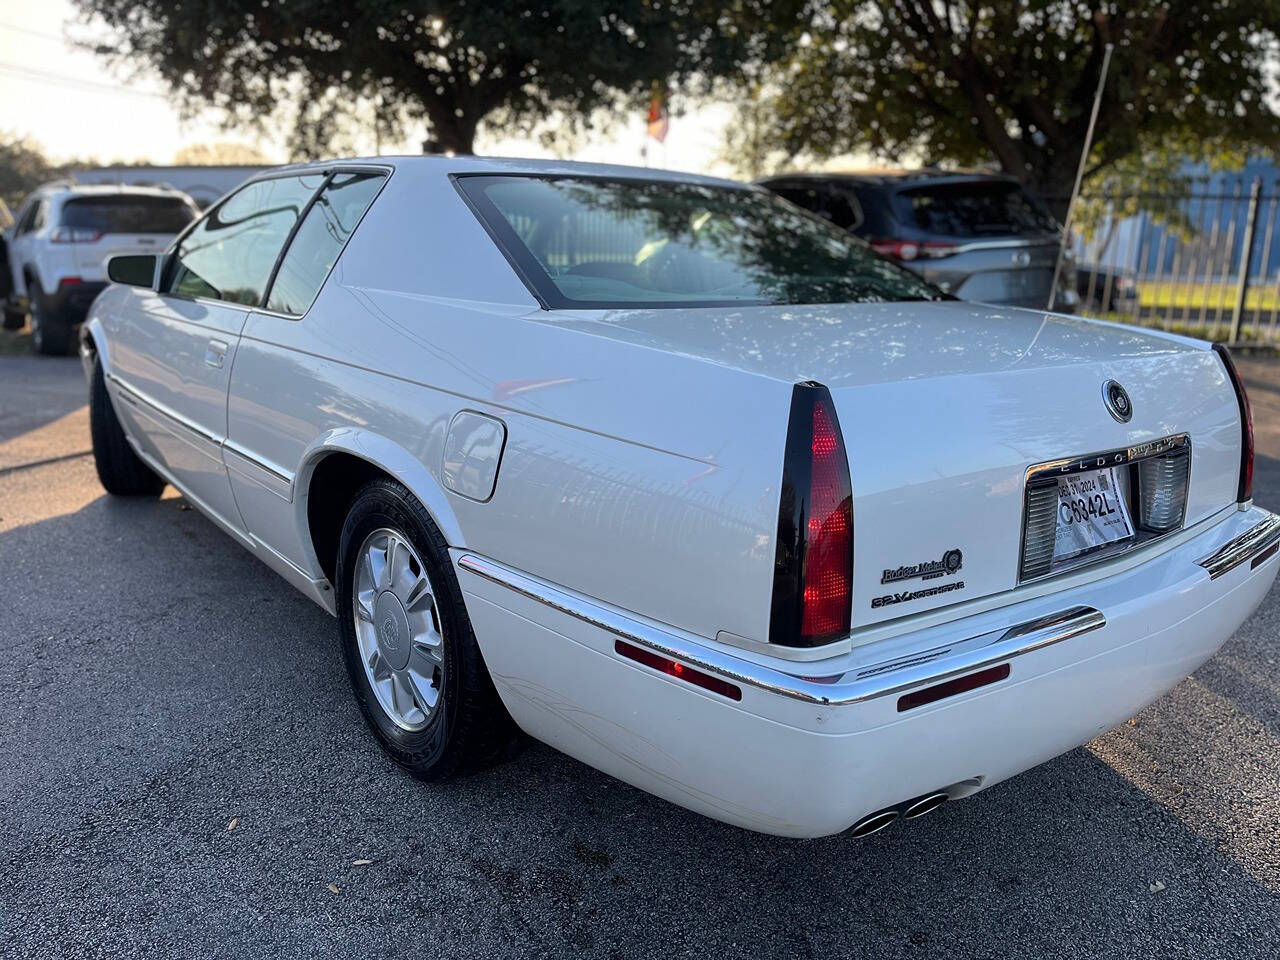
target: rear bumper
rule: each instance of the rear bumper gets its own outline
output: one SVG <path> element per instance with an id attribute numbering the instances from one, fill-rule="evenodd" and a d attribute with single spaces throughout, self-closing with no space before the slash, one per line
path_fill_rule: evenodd
<path id="1" fill-rule="evenodd" d="M 1280 521 L 1262 509 L 1232 512 L 1193 536 L 1112 577 L 856 649 L 833 663 L 801 665 L 754 657 L 645 623 L 472 555 L 458 555 L 460 576 L 477 637 L 502 698 L 519 724 L 535 737 L 638 787 L 715 818 L 767 833 L 813 837 L 843 831 L 868 814 L 950 786 L 956 796 L 975 792 L 1094 738 L 1139 711 L 1205 662 L 1260 603 L 1280 569 Z M 614 653 L 619 635 L 739 685 L 743 697 L 737 702 L 656 672 Z M 1007 679 L 900 713 L 899 697 L 992 664 L 1009 664 Z"/>

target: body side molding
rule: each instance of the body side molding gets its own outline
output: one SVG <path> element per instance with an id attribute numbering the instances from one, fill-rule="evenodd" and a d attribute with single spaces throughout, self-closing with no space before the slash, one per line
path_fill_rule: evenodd
<path id="1" fill-rule="evenodd" d="M 630 642 L 733 681 L 812 704 L 842 706 L 903 693 L 1011 659 L 1104 627 L 1106 616 L 1092 607 L 1076 606 L 999 631 L 990 631 L 958 642 L 820 680 L 796 676 L 729 655 L 649 625 L 599 603 L 560 588 L 474 553 L 466 553 L 457 561 L 460 568 L 550 608 L 594 626 Z"/>

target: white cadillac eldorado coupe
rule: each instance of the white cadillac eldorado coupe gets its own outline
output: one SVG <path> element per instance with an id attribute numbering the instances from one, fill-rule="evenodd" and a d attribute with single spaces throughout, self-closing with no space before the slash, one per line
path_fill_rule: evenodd
<path id="1" fill-rule="evenodd" d="M 272 170 L 211 208 L 162 256 L 119 256 L 81 334 L 97 470 L 109 493 L 154 496 L 166 481 L 284 579 L 336 616 L 355 697 L 382 747 L 418 777 L 434 781 L 505 755 L 522 731 L 622 780 L 714 818 L 777 835 L 866 834 L 978 791 L 1099 735 L 1163 694 L 1211 655 L 1261 602 L 1280 566 L 1280 519 L 1252 504 L 1252 430 L 1246 393 L 1226 351 L 1197 341 L 1065 316 L 956 302 L 840 231 L 756 187 L 650 170 L 466 158 L 383 158 Z"/>

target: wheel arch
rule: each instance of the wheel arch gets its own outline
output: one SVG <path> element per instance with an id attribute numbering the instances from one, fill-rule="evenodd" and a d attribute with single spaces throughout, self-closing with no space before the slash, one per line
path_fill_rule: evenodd
<path id="1" fill-rule="evenodd" d="M 386 477 L 400 483 L 417 498 L 451 547 L 466 546 L 457 519 L 441 484 L 420 458 L 388 438 L 360 429 L 342 429 L 326 434 L 307 450 L 294 482 L 297 521 L 302 540 L 311 554 L 308 559 L 332 584 L 335 576 L 338 544 L 348 508 L 357 490 L 371 479 Z"/>
<path id="2" fill-rule="evenodd" d="M 110 351 L 109 343 L 99 318 L 91 315 L 79 328 L 79 356 L 87 379 L 92 377 L 94 361 L 100 361 L 105 375 L 111 372 Z"/>

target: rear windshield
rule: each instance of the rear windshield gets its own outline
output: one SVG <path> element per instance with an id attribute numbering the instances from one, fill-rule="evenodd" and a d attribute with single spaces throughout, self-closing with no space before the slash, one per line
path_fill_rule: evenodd
<path id="1" fill-rule="evenodd" d="M 765 191 L 681 182 L 601 178 L 474 175 L 457 177 L 458 184 L 515 267 L 548 307 L 709 306 L 713 305 L 872 302 L 938 299 L 944 295 L 927 282 L 873 253 L 862 241 Z"/>
<path id="2" fill-rule="evenodd" d="M 101 233 L 144 233 L 175 234 L 180 232 L 196 217 L 193 208 L 180 198 L 127 195 L 73 198 L 64 204 L 61 214 L 61 226 L 95 230 Z"/>
<path id="3" fill-rule="evenodd" d="M 970 182 L 916 187 L 899 191 L 894 198 L 895 211 L 900 223 L 934 234 L 956 237 L 1055 233 L 1058 228 L 1055 220 L 1039 203 L 1025 193 L 1018 184 L 1003 182 Z"/>

